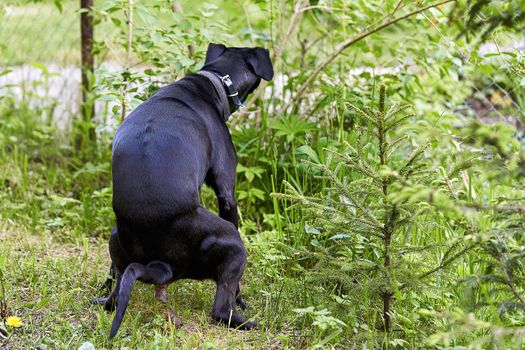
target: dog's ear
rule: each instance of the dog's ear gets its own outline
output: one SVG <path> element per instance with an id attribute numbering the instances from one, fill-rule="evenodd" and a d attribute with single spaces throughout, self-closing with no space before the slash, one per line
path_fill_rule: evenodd
<path id="1" fill-rule="evenodd" d="M 219 44 L 210 43 L 208 47 L 206 55 L 205 64 L 215 60 L 217 58 L 223 54 L 226 49 L 225 45 Z"/>
<path id="2" fill-rule="evenodd" d="M 257 76 L 267 81 L 271 80 L 274 75 L 273 66 L 270 57 L 269 52 L 267 49 L 256 47 L 258 48 L 250 49 L 248 54 L 245 58 L 247 62 L 251 67 Z"/>

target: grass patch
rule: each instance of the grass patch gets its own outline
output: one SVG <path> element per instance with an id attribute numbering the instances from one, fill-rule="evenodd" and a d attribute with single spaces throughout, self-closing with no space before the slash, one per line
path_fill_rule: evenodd
<path id="1" fill-rule="evenodd" d="M 0 342 L 1 349 L 20 349 L 29 347 L 43 349 L 75 349 L 88 340 L 97 348 L 166 349 L 267 349 L 300 346 L 307 335 L 294 334 L 277 310 L 274 297 L 282 288 L 271 289 L 279 285 L 267 285 L 265 280 L 256 277 L 257 273 L 253 264 L 248 270 L 244 278 L 244 292 L 251 305 L 247 314 L 261 320 L 261 329 L 249 332 L 232 330 L 215 323 L 210 316 L 215 288 L 213 282 L 179 281 L 170 286 L 168 305 L 164 306 L 153 298 L 153 286 L 136 283 L 125 319 L 118 335 L 112 343 L 107 340 L 113 315 L 106 312 L 100 306 L 90 306 L 89 301 L 95 296 L 99 295 L 98 288 L 105 278 L 109 262 L 107 242 L 93 238 L 83 240 L 83 244 L 56 242 L 49 234 L 35 235 L 20 227 L 3 223 L 0 233 L 0 267 L 4 273 L 8 314 L 20 317 L 25 325 L 12 331 L 8 338 Z M 173 310 L 183 323 L 182 328 L 176 329 L 164 319 L 164 311 Z M 280 305 L 289 305 L 290 300 Z"/>

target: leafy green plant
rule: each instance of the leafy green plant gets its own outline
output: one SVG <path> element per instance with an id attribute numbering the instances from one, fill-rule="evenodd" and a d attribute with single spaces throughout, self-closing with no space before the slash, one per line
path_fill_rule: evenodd
<path id="1" fill-rule="evenodd" d="M 335 339 L 342 333 L 342 328 L 347 326 L 344 322 L 337 318 L 331 315 L 330 311 L 326 309 L 316 310 L 315 307 L 310 306 L 310 307 L 292 310 L 300 315 L 308 316 L 312 319 L 312 324 L 316 329 L 320 333 L 318 337 L 320 338 L 317 344 L 312 348 L 316 349 L 321 348 Z"/>
<path id="2" fill-rule="evenodd" d="M 216 34 L 227 30 L 225 23 L 208 20 L 214 16 L 217 6 L 212 4 L 205 5 L 199 16 L 188 20 L 175 1 L 171 6 L 163 1 L 133 2 L 122 0 L 107 0 L 99 7 L 95 8 L 96 25 L 110 27 L 109 31 L 115 35 L 100 37 L 96 44 L 95 53 L 102 58 L 109 54 L 123 55 L 122 70 L 115 71 L 102 68 L 97 70 L 93 91 L 96 100 L 106 102 L 109 109 L 99 113 L 98 130 L 106 127 L 120 123 L 129 112 L 155 92 L 158 86 L 173 82 L 183 73 L 195 71 L 203 62 L 206 43 L 212 41 L 222 41 Z M 145 62 L 150 66 L 142 71 L 132 68 Z M 108 130 L 110 135 L 114 132 L 111 126 Z M 108 52 L 108 48 L 112 48 L 113 52 Z"/>
<path id="3" fill-rule="evenodd" d="M 239 159 L 236 188 L 240 214 L 240 229 L 250 257 L 242 287 L 262 328 L 257 337 L 210 326 L 206 311 L 192 319 L 192 308 L 206 309 L 210 285 L 179 283 L 171 289 L 185 324 L 180 330 L 165 324 L 147 286 L 138 287 L 147 301 L 127 327 L 130 335 L 114 346 L 133 348 L 374 348 L 471 347 L 520 348 L 523 335 L 523 177 L 525 173 L 521 122 L 523 118 L 523 50 L 510 48 L 518 40 L 523 17 L 522 0 L 502 1 L 391 0 L 363 1 L 213 1 L 117 0 L 94 2 L 96 71 L 91 78 L 91 99 L 97 101 L 95 120 L 82 121 L 74 115 L 71 134 L 60 132 L 49 117 L 58 102 L 45 89 L 55 77 L 43 62 L 78 64 L 78 28 L 76 3 L 59 0 L 8 0 L 0 13 L 5 23 L 0 34 L 1 61 L 10 64 L 31 64 L 42 72 L 42 79 L 18 86 L 22 98 L 0 91 L 0 221 L 13 232 L 5 236 L 1 224 L 0 259 L 9 311 L 19 314 L 25 325 L 11 334 L 6 347 L 72 348 L 91 341 L 97 348 L 111 347 L 104 337 L 112 316 L 96 308 L 86 309 L 84 299 L 93 296 L 108 266 L 106 241 L 95 238 L 108 235 L 114 218 L 111 208 L 110 146 L 114 131 L 126 114 L 162 86 L 200 67 L 209 41 L 235 46 L 264 46 L 271 50 L 276 79 L 258 89 L 244 110 L 234 114 L 229 126 Z M 380 80 L 387 85 L 391 101 L 415 106 L 412 118 L 395 103 L 378 103 L 376 84 Z M 200 197 L 206 208 L 216 209 L 215 192 L 204 186 Z M 76 148 L 77 134 L 83 138 L 96 126 L 98 141 Z M 487 117 L 468 104 L 476 98 L 489 103 Z M 48 27 L 58 32 L 35 44 L 32 39 L 46 33 Z M 492 44 L 494 53 L 482 54 L 479 45 Z M 135 332 L 146 323 L 154 332 Z M 7 67 L 0 76 L 17 71 L 17 67 Z M 268 193 L 286 191 L 286 195 L 269 197 Z M 15 269 L 4 268 L 13 260 Z"/>

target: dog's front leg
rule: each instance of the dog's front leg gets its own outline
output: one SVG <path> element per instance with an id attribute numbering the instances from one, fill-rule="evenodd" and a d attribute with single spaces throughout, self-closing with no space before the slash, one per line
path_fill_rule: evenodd
<path id="1" fill-rule="evenodd" d="M 237 229 L 238 227 L 238 223 L 237 202 L 234 197 L 235 181 L 235 166 L 234 166 L 216 171 L 211 170 L 206 178 L 206 183 L 214 189 L 218 201 L 219 215 L 222 219 L 226 220 L 234 224 Z"/>
<path id="2" fill-rule="evenodd" d="M 224 219 L 234 224 L 236 228 L 238 228 L 238 224 L 237 201 L 233 198 L 233 193 L 227 195 L 218 193 L 217 195 L 219 211 L 219 216 Z"/>
<path id="3" fill-rule="evenodd" d="M 235 169 L 234 164 L 222 172 L 218 172 L 221 176 L 209 176 L 206 178 L 207 184 L 213 188 L 216 194 L 218 200 L 219 216 L 223 219 L 233 223 L 238 230 L 238 219 L 237 202 L 234 198 L 235 178 L 235 171 L 230 169 Z M 241 294 L 240 287 L 240 283 L 237 283 L 235 297 L 236 304 L 243 310 L 247 308 L 248 304 Z M 209 175 L 213 175 L 212 171 Z"/>

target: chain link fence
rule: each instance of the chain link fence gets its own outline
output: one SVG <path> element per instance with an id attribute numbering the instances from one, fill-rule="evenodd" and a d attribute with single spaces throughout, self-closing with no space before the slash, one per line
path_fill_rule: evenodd
<path id="1" fill-rule="evenodd" d="M 482 45 L 477 53 L 482 59 L 477 63 L 476 70 L 485 73 L 478 81 L 472 84 L 472 93 L 465 103 L 463 112 L 468 115 L 474 116 L 486 123 L 491 124 L 498 122 L 503 122 L 514 125 L 521 132 L 525 118 L 525 96 L 524 92 L 525 82 L 525 75 L 516 71 L 510 61 L 506 56 L 520 55 L 520 52 L 525 52 L 525 39 L 522 39 L 508 43 L 503 47 L 499 47 L 497 43 L 489 43 Z"/>
<path id="2" fill-rule="evenodd" d="M 72 119 L 80 115 L 82 102 L 81 73 L 80 3 L 76 1 L 59 1 L 60 7 L 52 0 L 35 1 L 7 0 L 0 9 L 0 97 L 10 96 L 15 103 L 28 105 L 42 111 L 42 117 L 54 123 L 61 129 L 68 129 Z M 503 122 L 514 124 L 520 129 L 525 118 L 525 96 L 524 91 L 525 77 L 520 75 L 506 59 L 505 51 L 525 50 L 525 38 L 500 47 L 494 43 L 483 45 L 477 54 L 482 59 L 476 63 L 471 63 L 467 56 L 473 54 L 455 52 L 457 56 L 466 58 L 462 64 L 484 73 L 477 77 L 467 76 L 466 79 L 479 79 L 471 84 L 472 90 L 471 96 L 461 106 L 449 106 L 454 110 L 467 116 L 475 117 L 486 123 Z M 443 50 L 456 51 L 452 39 L 443 37 Z M 350 73 L 359 75 L 363 68 L 356 67 Z M 520 78 L 524 84 L 506 83 Z M 388 70 L 388 74 L 396 74 L 396 67 Z M 102 34 L 95 30 L 95 37 Z M 123 67 L 112 67 L 118 70 Z"/>
<path id="3" fill-rule="evenodd" d="M 25 104 L 42 112 L 42 117 L 54 123 L 60 128 L 67 128 L 72 116 L 78 114 L 81 100 L 80 39 L 80 16 L 77 1 L 61 2 L 61 7 L 50 1 L 29 2 L 25 1 L 8 1 L 0 6 L 0 97 L 11 97 L 16 104 Z"/>

